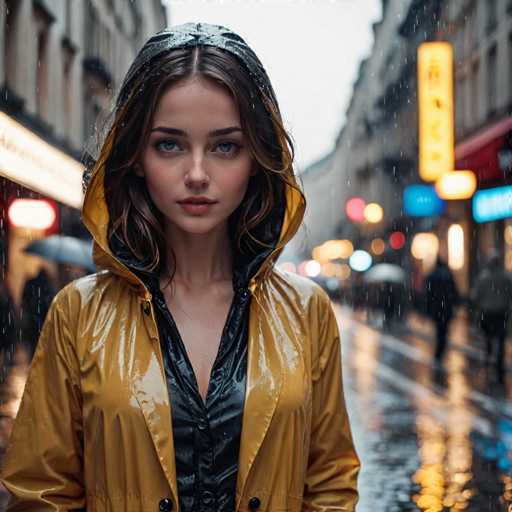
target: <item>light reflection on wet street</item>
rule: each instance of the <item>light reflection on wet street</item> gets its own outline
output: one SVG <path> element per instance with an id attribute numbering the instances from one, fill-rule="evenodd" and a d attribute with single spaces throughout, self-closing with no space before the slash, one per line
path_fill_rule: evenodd
<path id="1" fill-rule="evenodd" d="M 440 511 L 447 510 L 490 511 L 506 511 L 512 500 L 512 405 L 509 382 L 504 387 L 496 383 L 492 367 L 487 371 L 484 361 L 483 345 L 468 325 L 467 318 L 457 316 L 450 334 L 450 346 L 442 369 L 432 364 L 433 331 L 428 321 L 412 315 L 409 321 L 384 332 L 379 329 L 378 319 L 368 319 L 365 313 L 355 313 L 347 308 L 337 307 L 343 346 L 345 388 L 355 442 L 362 462 L 359 484 L 361 494 L 358 512 Z"/>

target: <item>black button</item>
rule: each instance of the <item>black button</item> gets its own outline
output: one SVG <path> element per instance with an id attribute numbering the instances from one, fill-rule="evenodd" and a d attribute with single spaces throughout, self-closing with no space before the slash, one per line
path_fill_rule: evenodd
<path id="1" fill-rule="evenodd" d="M 162 512 L 170 512 L 173 508 L 173 504 L 170 498 L 165 498 L 159 501 L 159 511 Z"/>
<path id="2" fill-rule="evenodd" d="M 143 306 L 144 313 L 147 315 L 150 315 L 150 312 L 151 310 L 149 302 L 145 302 Z"/>
<path id="3" fill-rule="evenodd" d="M 203 505 L 208 505 L 212 504 L 214 500 L 214 494 L 208 491 L 203 491 L 202 493 L 202 497 L 201 497 Z"/>
<path id="4" fill-rule="evenodd" d="M 203 431 L 207 430 L 208 426 L 206 422 L 202 420 L 200 420 L 197 425 L 198 430 Z"/>
<path id="5" fill-rule="evenodd" d="M 248 505 L 251 510 L 255 510 L 259 508 L 261 504 L 260 499 L 257 497 L 252 497 L 249 501 Z"/>

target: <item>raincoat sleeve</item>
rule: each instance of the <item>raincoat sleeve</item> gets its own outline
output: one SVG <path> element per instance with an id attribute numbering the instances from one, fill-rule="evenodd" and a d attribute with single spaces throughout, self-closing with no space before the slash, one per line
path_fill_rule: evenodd
<path id="1" fill-rule="evenodd" d="M 80 383 L 78 375 L 78 362 L 73 343 L 75 336 L 74 330 L 70 325 L 71 317 L 60 292 L 53 301 L 46 317 L 32 362 L 18 413 L 15 421 L 0 478 L 10 494 L 7 512 L 30 511 L 64 511 L 86 509 L 82 473 L 83 433 L 82 428 Z"/>
<path id="2" fill-rule="evenodd" d="M 340 339 L 337 323 L 329 298 L 321 290 L 316 319 L 312 324 L 312 338 L 318 332 L 318 339 L 312 342 L 318 346 L 313 352 L 312 369 L 313 390 L 312 403 L 312 424 L 309 456 L 302 508 L 303 512 L 337 512 L 354 511 L 358 499 L 357 480 L 360 463 L 353 444 L 344 397 L 342 380 Z"/>

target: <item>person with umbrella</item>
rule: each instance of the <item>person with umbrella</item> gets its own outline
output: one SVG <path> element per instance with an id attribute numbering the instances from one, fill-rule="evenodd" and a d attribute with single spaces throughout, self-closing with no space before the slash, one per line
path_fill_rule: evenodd
<path id="1" fill-rule="evenodd" d="M 276 259 L 302 223 L 306 202 L 294 176 L 292 141 L 286 132 L 271 83 L 259 59 L 239 35 L 218 25 L 188 23 L 156 33 L 141 49 L 122 84 L 111 126 L 88 183 L 81 215 L 94 240 L 94 259 L 101 272 L 73 281 L 56 295 L 45 321 L 0 477 L 12 496 L 7 510 L 223 511 L 331 510 L 354 511 L 358 499 L 357 480 L 360 464 L 353 443 L 343 390 L 340 338 L 335 314 L 327 294 L 313 281 L 276 269 Z"/>
<path id="2" fill-rule="evenodd" d="M 434 267 L 426 276 L 424 282 L 424 291 L 426 303 L 426 313 L 435 322 L 436 342 L 436 347 L 434 357 L 436 363 L 440 364 L 446 351 L 448 328 L 454 312 L 454 308 L 458 303 L 460 299 L 459 293 L 452 273 L 449 268 L 439 255 Z"/>

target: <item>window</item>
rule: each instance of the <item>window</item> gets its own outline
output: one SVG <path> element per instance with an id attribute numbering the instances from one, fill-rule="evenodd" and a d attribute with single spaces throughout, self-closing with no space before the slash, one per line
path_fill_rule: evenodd
<path id="1" fill-rule="evenodd" d="M 471 119 L 472 127 L 476 127 L 479 121 L 479 89 L 478 85 L 479 79 L 479 61 L 474 61 L 472 65 L 471 82 L 471 91 L 470 96 L 472 108 L 471 115 Z"/>
<path id="2" fill-rule="evenodd" d="M 480 2 L 472 2 L 470 9 L 470 15 L 471 37 L 471 51 L 477 48 L 479 44 L 479 23 L 480 9 L 482 5 Z"/>
<path id="3" fill-rule="evenodd" d="M 456 127 L 456 131 L 457 135 L 463 134 L 465 126 L 464 125 L 465 121 L 464 114 L 464 92 L 463 90 L 464 86 L 464 82 L 462 78 L 458 78 L 456 82 L 455 95 L 456 102 L 455 103 Z"/>
<path id="4" fill-rule="evenodd" d="M 508 40 L 508 57 L 507 61 L 508 69 L 508 84 L 512 84 L 512 31 L 509 35 Z M 512 86 L 509 86 L 507 90 L 509 91 L 509 95 L 508 100 L 509 103 L 512 103 Z"/>
<path id="5" fill-rule="evenodd" d="M 36 87 L 36 111 L 40 118 L 44 118 L 46 114 L 47 100 L 47 33 L 44 31 L 40 31 L 37 37 L 37 60 Z"/>
<path id="6" fill-rule="evenodd" d="M 16 88 L 16 53 L 17 49 L 16 36 L 17 31 L 18 11 L 19 2 L 15 0 L 7 0 L 5 7 L 5 26 L 4 55 L 4 60 L 6 73 L 5 80 L 8 87 L 14 91 Z"/>
<path id="7" fill-rule="evenodd" d="M 487 32 L 489 33 L 493 31 L 496 27 L 497 23 L 497 0 L 487 0 L 486 5 L 487 3 Z"/>
<path id="8" fill-rule="evenodd" d="M 497 49 L 495 45 L 490 48 L 488 55 L 487 83 L 488 107 L 488 115 L 491 116 L 496 112 L 497 102 Z"/>
<path id="9" fill-rule="evenodd" d="M 64 132 L 69 138 L 72 132 L 73 126 L 72 118 L 73 116 L 72 108 L 73 78 L 72 70 L 74 59 L 74 53 L 67 45 L 63 45 L 62 50 L 62 55 L 63 69 L 62 78 L 63 82 L 62 86 L 63 96 L 63 110 Z"/>

